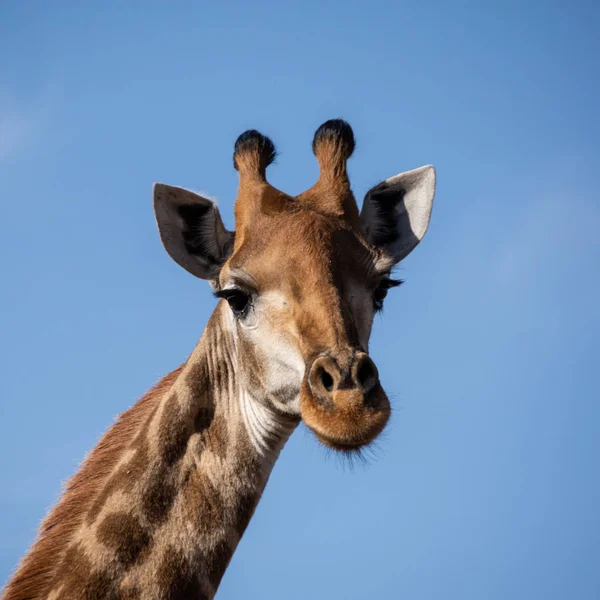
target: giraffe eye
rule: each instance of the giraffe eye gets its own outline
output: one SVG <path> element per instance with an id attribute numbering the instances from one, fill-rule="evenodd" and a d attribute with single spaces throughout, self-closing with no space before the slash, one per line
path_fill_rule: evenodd
<path id="1" fill-rule="evenodd" d="M 228 289 L 219 291 L 215 294 L 217 297 L 226 299 L 233 312 L 236 316 L 241 316 L 246 312 L 250 304 L 250 295 L 247 293 L 239 289 Z"/>
<path id="2" fill-rule="evenodd" d="M 380 286 L 375 291 L 373 297 L 375 309 L 379 311 L 383 308 L 384 299 L 385 299 L 388 293 L 388 289 Z"/>
<path id="3" fill-rule="evenodd" d="M 378 286 L 373 293 L 373 297 L 374 307 L 376 311 L 380 311 L 383 307 L 384 301 L 388 293 L 389 289 L 400 285 L 403 282 L 400 280 L 395 280 L 385 277 L 380 282 Z"/>

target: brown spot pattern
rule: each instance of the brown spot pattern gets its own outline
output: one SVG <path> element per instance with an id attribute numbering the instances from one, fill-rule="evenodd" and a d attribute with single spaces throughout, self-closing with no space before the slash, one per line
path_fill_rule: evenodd
<path id="1" fill-rule="evenodd" d="M 217 589 L 232 557 L 233 552 L 226 541 L 220 541 L 207 558 L 207 577 L 211 585 L 215 589 Z"/>
<path id="2" fill-rule="evenodd" d="M 217 530 L 225 527 L 226 508 L 220 493 L 206 474 L 196 470 L 191 475 L 184 491 L 185 505 L 191 520 L 198 531 Z"/>
<path id="3" fill-rule="evenodd" d="M 167 466 L 172 466 L 182 458 L 186 450 L 188 440 L 191 434 L 191 429 L 190 425 L 187 421 L 187 415 L 183 414 L 179 402 L 176 392 L 172 392 L 171 396 L 167 399 L 160 422 L 158 435 L 160 448 L 162 457 Z"/>
<path id="4" fill-rule="evenodd" d="M 205 361 L 201 361 L 196 363 L 191 364 L 185 378 L 185 382 L 194 393 L 202 393 L 206 390 L 198 390 L 198 382 L 208 381 L 210 376 L 210 371 Z"/>
<path id="5" fill-rule="evenodd" d="M 204 431 L 202 437 L 204 446 L 220 459 L 225 459 L 227 454 L 227 448 L 229 443 L 228 436 L 228 430 L 226 421 L 223 416 L 216 416 L 212 421 L 210 427 Z"/>
<path id="6" fill-rule="evenodd" d="M 49 587 L 49 592 L 53 589 L 62 586 L 62 591 L 60 595 L 61 600 L 96 600 L 100 599 L 117 600 L 114 588 L 114 583 L 106 572 L 94 570 L 92 565 L 85 555 L 83 548 L 80 544 L 75 544 L 68 549 L 58 569 L 53 584 Z"/>
<path id="7" fill-rule="evenodd" d="M 142 559 L 145 553 L 149 548 L 151 541 L 151 537 L 135 516 L 125 513 L 114 513 L 106 517 L 99 526 L 97 532 L 98 540 L 106 546 L 115 552 L 116 557 L 123 567 L 129 567 Z"/>
<path id="8" fill-rule="evenodd" d="M 143 493 L 142 502 L 142 509 L 146 517 L 151 525 L 157 525 L 163 523 L 166 519 L 173 505 L 177 492 L 172 476 L 159 468 L 155 468 L 155 472 L 151 475 Z"/>
<path id="9" fill-rule="evenodd" d="M 119 491 L 127 491 L 131 490 L 135 483 L 141 479 L 145 474 L 148 466 L 148 445 L 146 439 L 142 438 L 136 451 L 132 458 L 125 464 L 120 467 L 108 480 L 104 487 L 99 493 L 95 499 L 86 517 L 86 523 L 89 525 L 95 521 L 110 496 Z"/>
<path id="10" fill-rule="evenodd" d="M 303 292 L 302 287 L 299 282 L 293 280 L 290 285 L 291 298 L 296 302 L 299 303 L 302 301 L 304 295 Z M 293 270 L 293 267 L 290 267 L 290 270 Z"/>
<path id="11" fill-rule="evenodd" d="M 174 547 L 167 548 L 156 573 L 156 582 L 159 589 L 157 596 L 166 600 L 209 600 L 200 585 L 200 573 L 192 567 L 179 548 Z"/>
<path id="12" fill-rule="evenodd" d="M 126 587 L 120 590 L 118 594 L 118 600 L 140 600 L 141 596 L 141 591 L 138 586 L 133 585 L 133 586 Z"/>
<path id="13" fill-rule="evenodd" d="M 238 534 L 242 535 L 247 527 L 253 515 L 257 505 L 258 498 L 256 493 L 249 493 L 245 494 L 241 494 L 238 501 L 236 520 L 236 527 Z"/>
<path id="14" fill-rule="evenodd" d="M 194 422 L 194 428 L 196 432 L 202 432 L 210 427 L 214 417 L 214 406 L 210 406 L 206 407 L 202 407 L 199 409 Z"/>

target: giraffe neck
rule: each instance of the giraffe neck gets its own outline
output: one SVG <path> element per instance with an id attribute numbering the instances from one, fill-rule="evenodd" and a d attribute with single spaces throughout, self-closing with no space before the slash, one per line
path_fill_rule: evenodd
<path id="1" fill-rule="evenodd" d="M 139 427 L 131 432 L 131 437 L 74 533 L 43 597 L 50 599 L 85 598 L 124 598 L 157 599 L 212 598 L 260 498 L 279 453 L 298 421 L 275 412 L 247 394 L 236 372 L 239 367 L 230 314 L 221 304 L 214 313 L 199 343 L 173 383 L 158 400 Z M 8 594 L 7 600 L 20 597 Z"/>

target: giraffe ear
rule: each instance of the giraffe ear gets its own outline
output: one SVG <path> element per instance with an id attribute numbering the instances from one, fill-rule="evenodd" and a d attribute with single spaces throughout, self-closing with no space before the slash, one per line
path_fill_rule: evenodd
<path id="1" fill-rule="evenodd" d="M 234 233 L 227 230 L 224 226 L 217 206 L 213 201 L 183 188 L 171 186 L 156 182 L 153 187 L 153 198 L 155 215 L 161 240 L 168 254 L 181 266 L 194 275 L 202 279 L 213 280 L 217 278 L 221 268 L 233 250 Z"/>
<path id="2" fill-rule="evenodd" d="M 433 166 L 424 166 L 417 169 L 399 174 L 382 182 L 367 192 L 360 215 L 361 226 L 368 242 L 384 251 L 394 264 L 398 262 L 410 253 L 418 244 L 426 233 L 432 209 L 435 189 L 435 170 Z"/>

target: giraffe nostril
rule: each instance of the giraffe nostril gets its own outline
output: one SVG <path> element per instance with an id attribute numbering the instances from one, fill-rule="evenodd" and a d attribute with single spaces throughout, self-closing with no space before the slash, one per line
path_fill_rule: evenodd
<path id="1" fill-rule="evenodd" d="M 338 365 L 331 357 L 322 356 L 315 359 L 309 371 L 308 382 L 312 392 L 324 402 L 330 402 L 334 393 L 338 387 L 341 376 Z"/>
<path id="2" fill-rule="evenodd" d="M 363 355 L 360 360 L 356 372 L 356 381 L 365 391 L 367 393 L 375 387 L 379 380 L 378 372 L 374 363 L 367 355 Z"/>
<path id="3" fill-rule="evenodd" d="M 334 384 L 334 380 L 330 373 L 325 370 L 326 369 L 321 369 L 320 380 L 321 378 L 321 383 L 324 389 L 328 392 L 332 392 Z"/>

